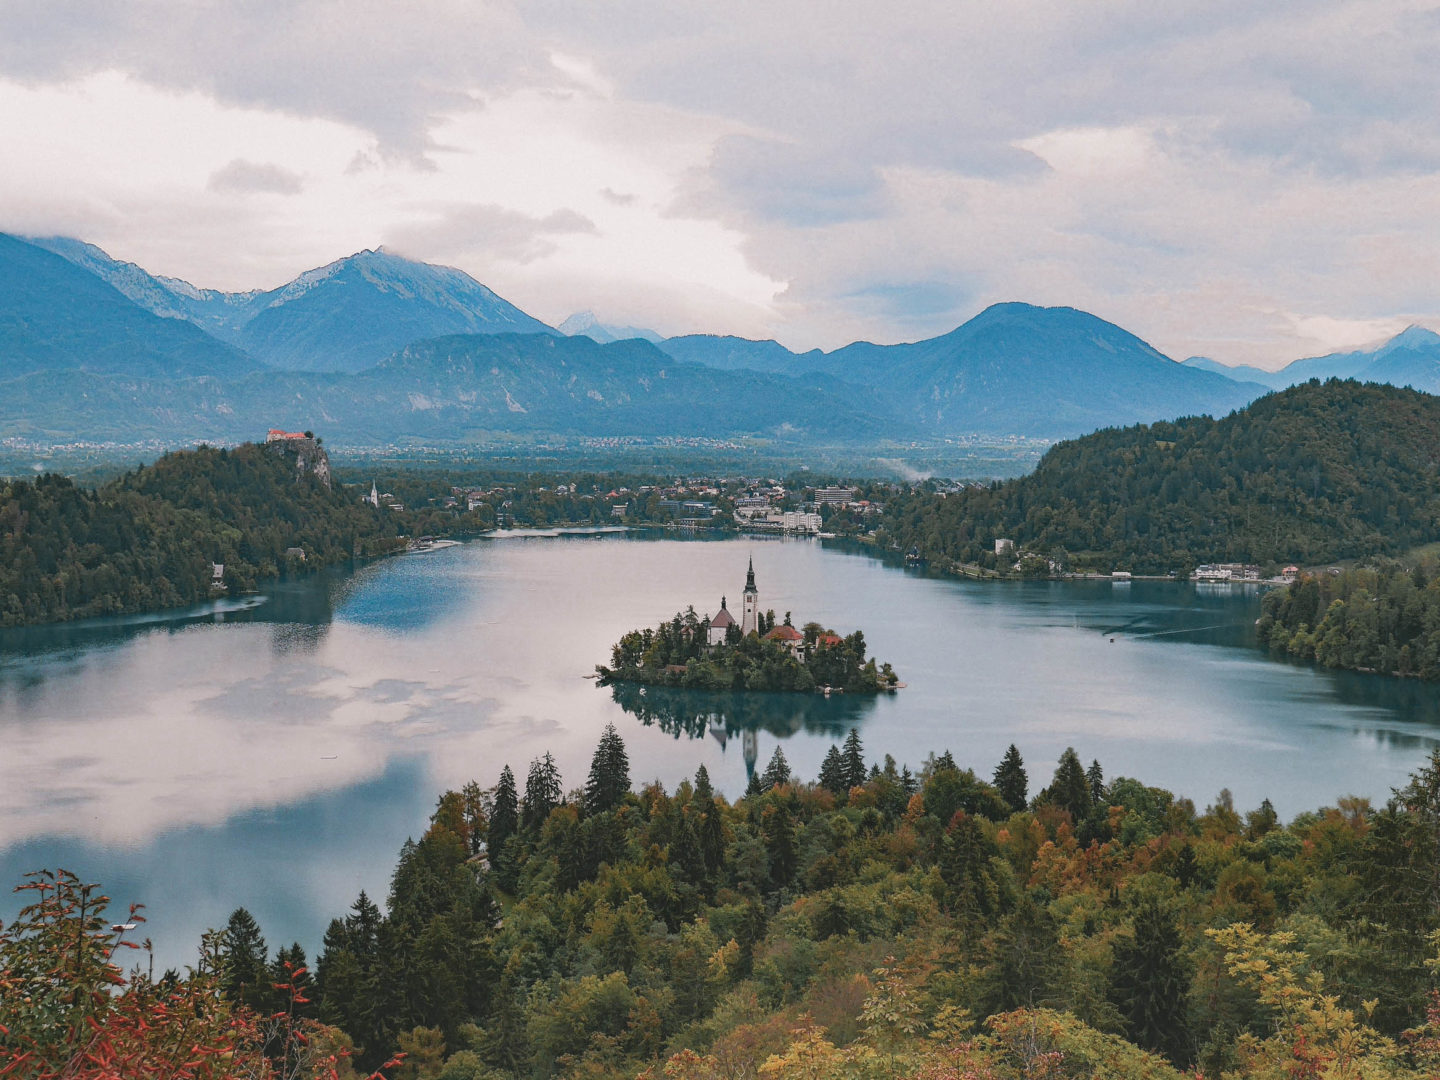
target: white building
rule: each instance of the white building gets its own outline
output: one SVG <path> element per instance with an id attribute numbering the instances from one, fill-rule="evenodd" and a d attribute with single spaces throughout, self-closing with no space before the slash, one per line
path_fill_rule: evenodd
<path id="1" fill-rule="evenodd" d="M 726 598 L 722 596 L 721 610 L 710 620 L 708 644 L 712 646 L 724 643 L 730 627 L 736 625 L 735 619 L 728 610 L 726 603 Z"/>

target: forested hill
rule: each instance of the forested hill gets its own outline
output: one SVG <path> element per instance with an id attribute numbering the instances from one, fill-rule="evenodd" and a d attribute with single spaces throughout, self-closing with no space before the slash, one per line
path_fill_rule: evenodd
<path id="1" fill-rule="evenodd" d="M 891 500 L 877 539 L 902 551 L 915 547 L 942 570 L 957 562 L 995 567 L 994 540 L 1001 536 L 1072 567 L 1164 572 L 1213 561 L 1305 564 L 1400 551 L 1440 537 L 1440 398 L 1407 389 L 1335 380 L 1305 384 L 1269 395 L 1219 421 L 1201 417 L 1103 431 L 1053 447 L 1030 476 L 984 489 L 972 488 L 946 496 L 921 492 Z"/>
<path id="2" fill-rule="evenodd" d="M 82 489 L 63 477 L 47 475 L 32 481 L 0 481 L 0 627 L 160 609 L 194 603 L 212 596 L 212 563 L 224 564 L 224 587 L 231 593 L 250 590 L 260 579 L 317 568 L 362 554 L 375 554 L 399 546 L 399 524 L 392 515 L 330 485 L 324 450 L 248 444 L 232 449 L 201 448 L 168 454 L 95 490 Z"/>

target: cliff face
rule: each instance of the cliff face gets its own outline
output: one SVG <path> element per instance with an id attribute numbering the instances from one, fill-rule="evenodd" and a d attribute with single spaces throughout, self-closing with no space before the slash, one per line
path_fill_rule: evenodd
<path id="1" fill-rule="evenodd" d="M 297 480 L 309 473 L 313 474 L 327 489 L 331 487 L 331 467 L 327 452 L 319 445 L 318 440 L 311 438 L 277 440 L 264 444 L 267 453 L 293 458 Z"/>

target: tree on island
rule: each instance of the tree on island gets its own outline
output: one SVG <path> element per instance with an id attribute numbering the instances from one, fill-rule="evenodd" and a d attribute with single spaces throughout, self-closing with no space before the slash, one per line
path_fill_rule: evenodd
<path id="1" fill-rule="evenodd" d="M 603 813 L 618 806 L 630 789 L 629 764 L 624 744 L 613 724 L 606 724 L 594 755 L 584 794 L 584 808 L 587 815 Z"/>

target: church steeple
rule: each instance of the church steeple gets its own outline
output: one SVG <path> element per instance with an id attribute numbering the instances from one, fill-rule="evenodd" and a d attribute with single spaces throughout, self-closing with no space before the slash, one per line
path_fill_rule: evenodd
<path id="1" fill-rule="evenodd" d="M 745 588 L 742 595 L 743 604 L 742 609 L 741 631 L 744 636 L 752 632 L 758 632 L 759 627 L 758 618 L 758 591 L 756 585 L 752 557 L 749 563 Z"/>

